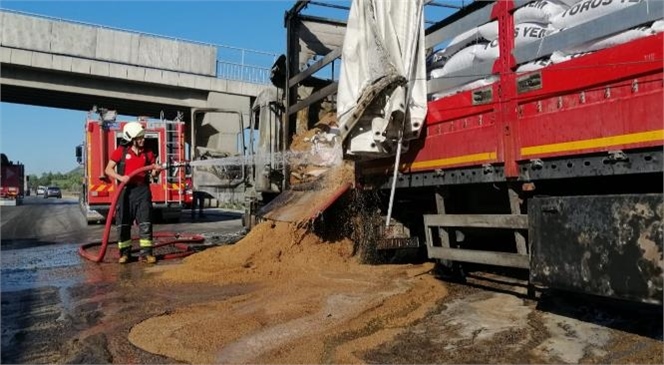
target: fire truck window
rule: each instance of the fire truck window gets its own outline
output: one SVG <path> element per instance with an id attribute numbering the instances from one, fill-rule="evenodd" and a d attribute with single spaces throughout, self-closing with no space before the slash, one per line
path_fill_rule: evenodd
<path id="1" fill-rule="evenodd" d="M 159 158 L 159 142 L 158 138 L 153 138 L 147 137 L 146 139 L 145 137 L 145 142 L 144 146 L 146 150 L 148 150 L 152 151 L 157 159 Z M 164 162 L 166 161 L 161 161 Z"/>

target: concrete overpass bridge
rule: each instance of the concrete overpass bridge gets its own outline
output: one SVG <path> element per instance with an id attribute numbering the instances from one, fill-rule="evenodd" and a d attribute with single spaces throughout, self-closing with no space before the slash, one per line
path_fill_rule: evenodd
<path id="1" fill-rule="evenodd" d="M 192 108 L 222 108 L 240 110 L 248 116 L 251 101 L 269 82 L 269 68 L 277 55 L 270 53 L 194 42 L 22 13 L 0 9 L 0 69 L 0 101 L 87 111 L 94 105 L 117 110 L 120 114 L 159 117 L 161 110 L 169 120 L 180 110 L 188 117 Z"/>

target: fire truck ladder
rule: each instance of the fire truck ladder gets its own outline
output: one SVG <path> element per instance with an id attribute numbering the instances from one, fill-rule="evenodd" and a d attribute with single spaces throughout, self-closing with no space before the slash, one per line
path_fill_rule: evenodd
<path id="1" fill-rule="evenodd" d="M 182 167 L 177 165 L 184 159 L 182 146 L 184 141 L 183 130 L 182 130 L 184 123 L 182 120 L 182 114 L 180 112 L 173 121 L 165 121 L 166 125 L 166 178 L 166 199 L 167 203 L 176 203 L 181 204 L 184 198 L 183 193 L 184 180 L 183 179 Z M 177 190 L 177 198 L 172 198 L 173 195 L 168 193 L 173 189 Z"/>

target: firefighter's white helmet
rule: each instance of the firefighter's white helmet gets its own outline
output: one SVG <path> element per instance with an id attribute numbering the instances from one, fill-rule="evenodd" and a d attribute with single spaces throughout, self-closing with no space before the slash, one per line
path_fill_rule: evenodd
<path id="1" fill-rule="evenodd" d="M 122 138 L 127 142 L 131 142 L 135 138 L 139 137 L 143 137 L 145 133 L 144 127 L 138 122 L 127 122 L 123 128 Z"/>

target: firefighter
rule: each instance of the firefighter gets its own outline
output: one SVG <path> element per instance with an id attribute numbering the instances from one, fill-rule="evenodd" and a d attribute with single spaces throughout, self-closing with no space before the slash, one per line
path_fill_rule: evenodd
<path id="1" fill-rule="evenodd" d="M 155 264 L 157 260 L 153 253 L 152 212 L 152 199 L 150 189 L 150 178 L 156 176 L 161 170 L 161 166 L 155 163 L 154 152 L 144 149 L 144 128 L 139 122 L 129 122 L 123 127 L 122 138 L 125 144 L 118 147 L 112 154 L 105 170 L 106 175 L 121 182 L 127 182 L 124 189 L 119 198 L 115 217 L 119 236 L 118 245 L 120 253 L 119 263 L 124 264 L 130 261 L 131 255 L 131 227 L 134 220 L 138 223 L 139 229 L 140 260 L 151 264 Z M 130 179 L 128 175 L 134 171 L 145 166 L 152 166 L 150 173 L 145 172 L 139 173 Z"/>

